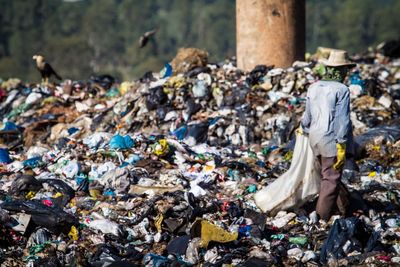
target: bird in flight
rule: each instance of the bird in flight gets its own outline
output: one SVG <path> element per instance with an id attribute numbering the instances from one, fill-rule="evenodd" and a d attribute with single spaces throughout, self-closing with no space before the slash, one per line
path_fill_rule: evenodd
<path id="1" fill-rule="evenodd" d="M 143 48 L 148 42 L 153 35 L 157 32 L 158 28 L 158 27 L 150 31 L 145 32 L 139 39 L 139 48 Z"/>
<path id="2" fill-rule="evenodd" d="M 42 78 L 42 83 L 45 82 L 43 83 L 47 84 L 49 79 L 53 74 L 58 80 L 62 80 L 62 79 L 54 70 L 50 64 L 46 62 L 44 57 L 40 55 L 34 55 L 32 59 L 36 61 L 36 66 L 40 73 Z"/>

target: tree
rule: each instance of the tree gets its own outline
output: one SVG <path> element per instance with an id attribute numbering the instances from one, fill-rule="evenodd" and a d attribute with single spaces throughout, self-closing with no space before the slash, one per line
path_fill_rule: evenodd
<path id="1" fill-rule="evenodd" d="M 91 73 L 108 73 L 123 79 L 136 79 L 148 70 L 157 71 L 173 58 L 180 47 L 198 47 L 208 51 L 212 61 L 219 61 L 235 55 L 235 0 L 85 0 L 74 2 L 59 0 L 0 0 L 0 78 L 17 77 L 31 81 L 40 81 L 32 58 L 32 54 L 41 53 L 46 56 L 63 77 L 75 79 L 87 79 Z M 365 50 L 370 46 L 389 39 L 398 39 L 400 35 L 400 18 L 398 14 L 400 10 L 400 0 L 307 0 L 307 50 L 313 52 L 319 46 L 343 48 L 353 52 Z M 146 47 L 138 49 L 138 39 L 144 32 L 152 29 L 159 25 L 159 30 Z"/>

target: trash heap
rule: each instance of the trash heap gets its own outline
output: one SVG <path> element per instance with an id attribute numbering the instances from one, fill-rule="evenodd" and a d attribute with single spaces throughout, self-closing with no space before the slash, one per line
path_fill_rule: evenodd
<path id="1" fill-rule="evenodd" d="M 314 201 L 290 211 L 267 214 L 261 212 L 254 203 L 253 194 L 289 169 L 292 155 L 294 131 L 301 120 L 308 86 L 319 79 L 316 61 L 295 62 L 291 68 L 281 69 L 270 66 L 258 66 L 248 73 L 236 68 L 234 59 L 215 64 L 208 62 L 208 53 L 197 49 L 181 49 L 173 60 L 159 73 L 148 72 L 139 80 L 119 82 L 109 75 L 95 76 L 84 82 L 66 80 L 58 85 L 26 84 L 17 79 L 2 81 L 0 88 L 0 116 L 2 120 L 0 131 L 0 261 L 3 266 L 266 266 L 300 265 L 315 266 L 322 264 L 345 266 L 373 264 L 379 266 L 400 263 L 400 183 L 400 131 L 398 118 L 400 103 L 400 60 L 374 52 L 353 57 L 359 64 L 346 81 L 352 96 L 352 116 L 356 145 L 353 157 L 357 164 L 347 164 L 343 172 L 343 181 L 351 192 L 351 209 L 348 214 L 335 216 L 327 223 L 316 221 L 313 212 Z"/>

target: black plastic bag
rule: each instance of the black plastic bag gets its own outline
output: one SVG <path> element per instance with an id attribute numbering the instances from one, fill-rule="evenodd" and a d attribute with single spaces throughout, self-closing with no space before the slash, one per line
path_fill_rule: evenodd
<path id="1" fill-rule="evenodd" d="M 36 192 L 40 189 L 42 188 L 42 183 L 34 177 L 30 175 L 18 175 L 14 180 L 12 183 L 9 193 L 12 195 L 19 195 L 24 194 L 30 191 L 32 191 Z"/>
<path id="2" fill-rule="evenodd" d="M 330 230 L 328 236 L 321 249 L 320 259 L 321 263 L 326 264 L 330 258 L 336 259 L 336 260 L 344 258 L 351 252 L 356 251 L 363 253 L 370 252 L 376 249 L 380 243 L 378 240 L 379 234 L 374 231 L 368 229 L 364 223 L 359 219 L 355 217 L 343 219 L 337 219 Z"/>
<path id="3" fill-rule="evenodd" d="M 122 259 L 119 254 L 120 254 L 118 249 L 108 244 L 100 244 L 97 248 L 93 255 L 89 260 L 90 266 L 99 267 L 106 266 L 112 262 L 121 261 Z"/>
<path id="4" fill-rule="evenodd" d="M 188 235 L 183 235 L 185 236 L 180 236 L 172 240 L 167 246 L 167 250 L 169 254 L 175 254 L 173 255 L 180 256 L 185 255 L 188 245 L 190 241 L 190 236 Z"/>
<path id="5" fill-rule="evenodd" d="M 354 138 L 355 146 L 355 153 L 356 159 L 358 159 L 362 157 L 365 153 L 365 151 L 366 145 L 373 141 L 375 138 L 379 137 L 383 137 L 385 141 L 389 141 L 393 143 L 400 139 L 400 127 L 396 126 L 380 126 L 375 128 L 371 129 L 365 133 Z"/>
<path id="6" fill-rule="evenodd" d="M 272 69 L 272 66 L 261 65 L 257 65 L 250 73 L 248 77 L 246 78 L 246 82 L 251 86 L 258 84 L 261 79 L 266 75 L 268 71 Z"/>
<path id="7" fill-rule="evenodd" d="M 167 94 L 165 93 L 162 86 L 161 86 L 151 89 L 150 93 L 147 97 L 146 102 L 146 106 L 148 110 L 154 110 L 156 109 L 167 102 L 168 98 Z"/>
<path id="8" fill-rule="evenodd" d="M 190 120 L 192 115 L 193 115 L 200 111 L 202 107 L 200 104 L 196 103 L 194 99 L 192 98 L 188 98 L 186 102 L 186 112 L 188 116 L 187 120 Z"/>
<path id="9" fill-rule="evenodd" d="M 64 211 L 58 207 L 49 207 L 45 205 L 38 201 L 27 201 L 13 200 L 15 201 L 3 202 L 0 206 L 3 209 L 7 210 L 11 213 L 17 213 L 24 212 L 31 215 L 31 220 L 37 225 L 46 228 L 54 233 L 68 233 L 73 225 L 78 227 L 79 223 L 78 218 Z"/>
<path id="10" fill-rule="evenodd" d="M 102 75 L 94 76 L 91 76 L 90 81 L 91 82 L 97 84 L 98 84 L 105 89 L 108 90 L 114 83 L 116 81 L 114 77 L 110 75 L 106 74 Z"/>
<path id="11" fill-rule="evenodd" d="M 210 125 L 208 121 L 204 121 L 206 122 L 202 122 L 195 124 L 188 125 L 187 133 L 187 137 L 191 137 L 195 139 L 193 140 L 196 140 L 196 144 L 203 143 L 204 143 L 207 141 L 208 137 L 208 130 Z"/>
<path id="12" fill-rule="evenodd" d="M 203 73 L 210 73 L 211 71 L 212 70 L 208 67 L 197 67 L 193 69 L 186 73 L 185 76 L 188 77 L 192 78 L 197 76 L 198 74 Z"/>
<path id="13" fill-rule="evenodd" d="M 41 180 L 43 184 L 47 184 L 52 187 L 53 187 L 55 191 L 62 193 L 62 196 L 58 198 L 54 199 L 54 203 L 59 205 L 60 207 L 64 207 L 75 195 L 75 191 L 67 184 L 63 181 L 58 179 L 45 179 Z M 59 201 L 55 200 L 59 199 Z"/>

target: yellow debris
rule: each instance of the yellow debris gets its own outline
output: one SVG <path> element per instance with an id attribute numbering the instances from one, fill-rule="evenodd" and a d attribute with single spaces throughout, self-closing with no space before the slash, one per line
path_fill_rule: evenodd
<path id="1" fill-rule="evenodd" d="M 185 84 L 185 78 L 183 77 L 173 76 L 168 79 L 169 80 L 165 83 L 165 87 L 172 88 L 179 88 L 184 86 Z"/>
<path id="2" fill-rule="evenodd" d="M 119 86 L 119 91 L 121 95 L 125 95 L 130 89 L 132 87 L 132 83 L 130 82 L 124 81 L 126 82 L 121 83 L 120 88 Z"/>
<path id="3" fill-rule="evenodd" d="M 79 237 L 78 236 L 78 231 L 76 227 L 75 226 L 71 226 L 71 229 L 69 233 L 68 234 L 68 238 L 69 236 L 72 240 L 77 241 Z"/>
<path id="4" fill-rule="evenodd" d="M 191 231 L 195 231 L 195 235 L 199 234 L 198 232 L 200 232 L 200 236 L 201 239 L 200 246 L 206 248 L 211 241 L 222 243 L 225 243 L 237 240 L 238 236 L 238 232 L 232 233 L 227 231 L 222 228 L 211 223 L 205 220 L 198 219 L 193 225 Z"/>
<path id="5" fill-rule="evenodd" d="M 101 192 L 99 190 L 95 189 L 89 189 L 89 192 L 90 196 L 96 199 L 97 197 L 101 195 Z"/>
<path id="6" fill-rule="evenodd" d="M 166 139 L 160 139 L 155 145 L 154 150 L 154 154 L 158 156 L 162 156 L 166 154 L 167 154 L 168 150 L 169 150 L 169 146 Z"/>
<path id="7" fill-rule="evenodd" d="M 26 199 L 30 200 L 31 199 L 36 195 L 36 192 L 30 191 L 26 194 Z"/>
<path id="8" fill-rule="evenodd" d="M 162 231 L 162 223 L 164 218 L 162 214 L 160 214 L 156 216 L 154 220 L 154 223 L 156 228 L 159 233 L 163 232 Z"/>
<path id="9" fill-rule="evenodd" d="M 59 192 L 55 192 L 57 193 L 53 195 L 53 199 L 54 198 L 62 197 L 63 195 L 63 194 Z"/>

